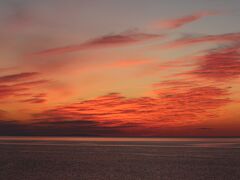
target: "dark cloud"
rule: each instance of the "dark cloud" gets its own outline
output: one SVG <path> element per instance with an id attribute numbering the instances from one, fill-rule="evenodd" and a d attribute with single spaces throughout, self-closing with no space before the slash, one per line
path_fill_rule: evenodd
<path id="1" fill-rule="evenodd" d="M 108 135 L 114 136 L 118 136 L 122 134 L 122 132 L 120 128 L 115 128 L 107 127 L 103 125 L 101 125 L 97 122 L 88 120 L 87 121 L 83 120 L 66 121 L 62 122 L 45 122 L 43 121 L 35 123 L 24 123 L 16 121 L 8 121 L 4 120 L 6 121 L 0 121 L 0 135 L 9 136 L 110 136 Z"/>
<path id="2" fill-rule="evenodd" d="M 206 127 L 200 127 L 195 129 L 200 130 L 207 131 L 214 130 L 214 128 Z"/>

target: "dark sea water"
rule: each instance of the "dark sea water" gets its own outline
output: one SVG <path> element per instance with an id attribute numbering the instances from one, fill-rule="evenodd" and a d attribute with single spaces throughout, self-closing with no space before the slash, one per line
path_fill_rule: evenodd
<path id="1" fill-rule="evenodd" d="M 198 180 L 213 179 L 240 180 L 240 138 L 95 138 L 63 137 L 53 138 L 55 137 L 0 137 L 0 179 L 7 180 L 43 180 L 54 179 L 58 180 L 77 179 L 96 180 L 100 179 L 133 180 L 143 179 L 178 180 L 190 180 L 188 179 Z"/>

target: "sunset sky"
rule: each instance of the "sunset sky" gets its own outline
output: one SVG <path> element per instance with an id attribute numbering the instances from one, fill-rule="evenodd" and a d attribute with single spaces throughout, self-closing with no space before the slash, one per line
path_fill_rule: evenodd
<path id="1" fill-rule="evenodd" d="M 44 0 L 40 1 L 26 0 L 0 0 L 0 135 L 73 135 L 96 136 L 240 136 L 240 0 L 210 0 L 100 0 Z"/>

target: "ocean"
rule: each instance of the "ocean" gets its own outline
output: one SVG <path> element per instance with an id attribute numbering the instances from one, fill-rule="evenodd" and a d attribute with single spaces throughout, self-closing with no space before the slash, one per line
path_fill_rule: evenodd
<path id="1" fill-rule="evenodd" d="M 140 179 L 152 180 L 156 179 L 163 180 L 204 180 L 208 179 L 225 180 L 240 180 L 240 138 L 119 138 L 75 137 L 0 137 L 0 179 L 7 180 L 68 180 L 75 179 L 98 180 L 103 180 L 107 179 L 112 180 L 142 180 Z"/>

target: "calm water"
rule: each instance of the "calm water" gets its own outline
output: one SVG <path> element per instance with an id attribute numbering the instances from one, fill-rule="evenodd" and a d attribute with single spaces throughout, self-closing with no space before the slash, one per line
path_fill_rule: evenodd
<path id="1" fill-rule="evenodd" d="M 209 180 L 215 179 L 220 180 L 240 180 L 240 138 L 120 138 L 58 137 L 0 137 L 0 179 L 13 180 L 40 180 L 44 179 L 55 180 L 80 180 L 78 179 L 88 180 L 147 180 L 151 179 L 156 180 Z"/>

